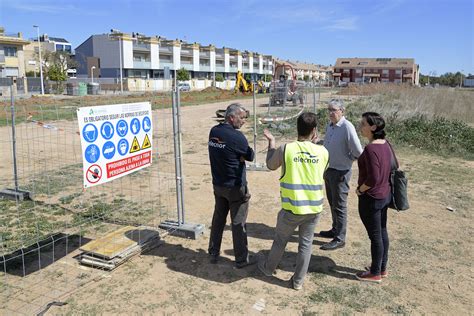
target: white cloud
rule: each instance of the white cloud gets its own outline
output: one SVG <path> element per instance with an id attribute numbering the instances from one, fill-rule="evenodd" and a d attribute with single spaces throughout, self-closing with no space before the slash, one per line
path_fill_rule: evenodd
<path id="1" fill-rule="evenodd" d="M 331 21 L 329 25 L 325 26 L 324 29 L 331 30 L 340 30 L 353 31 L 358 29 L 358 27 L 357 23 L 359 19 L 358 17 L 354 16 L 352 17 L 345 18 L 339 19 L 335 19 Z"/>
<path id="2" fill-rule="evenodd" d="M 75 9 L 74 6 L 70 5 L 59 5 L 39 4 L 35 4 L 15 3 L 11 3 L 10 5 L 12 9 L 16 9 L 16 10 L 33 12 L 50 13 L 60 13 L 70 11 Z"/>

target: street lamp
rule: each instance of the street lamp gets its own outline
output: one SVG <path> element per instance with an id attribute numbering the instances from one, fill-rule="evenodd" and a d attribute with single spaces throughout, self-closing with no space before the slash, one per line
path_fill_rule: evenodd
<path id="1" fill-rule="evenodd" d="M 44 90 L 43 77 L 42 62 L 41 49 L 41 45 L 39 33 L 39 26 L 35 25 L 32 26 L 37 29 L 37 36 L 39 52 L 39 61 L 40 75 L 41 93 L 43 96 L 44 94 Z"/>
<path id="2" fill-rule="evenodd" d="M 91 83 L 94 83 L 93 79 L 95 78 L 93 78 L 94 74 L 94 69 L 97 67 L 93 66 L 91 68 Z"/>
<path id="3" fill-rule="evenodd" d="M 121 93 L 123 93 L 123 87 L 122 68 L 122 35 L 120 31 L 116 29 L 112 29 L 110 30 L 113 35 L 113 39 L 114 38 L 118 37 L 119 43 L 119 57 L 120 79 L 120 83 Z M 119 34 L 121 35 L 118 35 Z"/>

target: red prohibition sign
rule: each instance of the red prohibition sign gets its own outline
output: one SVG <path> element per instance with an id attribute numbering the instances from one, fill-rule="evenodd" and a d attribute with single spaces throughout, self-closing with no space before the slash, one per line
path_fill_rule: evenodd
<path id="1" fill-rule="evenodd" d="M 92 184 L 95 183 L 96 183 L 100 180 L 102 175 L 102 171 L 100 166 L 96 164 L 95 164 L 93 165 L 92 165 L 87 169 L 86 176 L 87 181 Z"/>

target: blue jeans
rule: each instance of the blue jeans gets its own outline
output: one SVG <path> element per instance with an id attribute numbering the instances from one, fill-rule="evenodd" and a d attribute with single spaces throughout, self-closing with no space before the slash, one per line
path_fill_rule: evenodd
<path id="1" fill-rule="evenodd" d="M 235 261 L 238 263 L 244 262 L 248 260 L 248 249 L 246 225 L 250 195 L 247 186 L 234 187 L 230 188 L 224 187 L 214 186 L 215 207 L 212 222 L 208 251 L 210 255 L 216 256 L 220 254 L 221 244 L 223 233 L 226 223 L 227 216 L 230 210 L 231 223 Z"/>
<path id="2" fill-rule="evenodd" d="M 296 259 L 296 268 L 293 277 L 293 283 L 297 286 L 302 285 L 305 277 L 307 273 L 312 253 L 312 249 L 314 234 L 314 230 L 321 214 L 296 215 L 288 211 L 282 209 L 279 213 L 278 216 L 274 239 L 270 252 L 264 264 L 264 268 L 268 274 L 272 274 L 280 262 L 289 239 L 292 235 L 296 228 L 298 228 L 299 237 L 298 252 Z"/>
<path id="3" fill-rule="evenodd" d="M 391 199 L 391 195 L 384 199 L 376 199 L 365 194 L 359 196 L 359 202 L 358 204 L 360 217 L 366 229 L 371 242 L 371 253 L 372 261 L 370 269 L 371 274 L 376 275 L 380 275 L 381 271 L 386 271 L 388 258 L 389 240 L 387 229 L 387 213 L 388 205 Z"/>

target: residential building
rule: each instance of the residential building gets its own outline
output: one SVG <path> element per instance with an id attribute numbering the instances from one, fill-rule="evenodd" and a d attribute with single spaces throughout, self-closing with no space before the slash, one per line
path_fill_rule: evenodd
<path id="1" fill-rule="evenodd" d="M 331 76 L 332 72 L 332 67 L 326 66 L 310 63 L 306 63 L 298 61 L 282 60 L 276 59 L 275 62 L 276 65 L 281 64 L 285 64 L 289 65 L 294 69 L 296 78 L 298 80 L 304 80 L 306 79 L 311 81 L 313 80 L 318 81 L 324 81 L 328 80 Z"/>
<path id="2" fill-rule="evenodd" d="M 416 64 L 414 58 L 338 58 L 334 67 L 334 71 L 333 76 L 336 83 L 340 81 L 350 83 L 350 82 L 361 83 L 379 82 L 408 83 L 418 85 L 419 83 L 419 65 Z"/>
<path id="3" fill-rule="evenodd" d="M 122 70 L 122 78 L 142 78 L 146 79 L 157 78 L 172 78 L 174 71 L 183 68 L 188 70 L 192 79 L 213 79 L 217 74 L 221 74 L 226 79 L 234 79 L 238 71 L 250 75 L 257 80 L 273 73 L 273 60 L 272 56 L 223 47 L 219 48 L 213 45 L 202 45 L 198 43 L 188 43 L 179 39 L 171 40 L 158 36 L 150 37 L 137 33 L 128 34 L 114 31 L 108 34 L 92 35 L 75 49 L 75 55 L 77 63 L 77 77 L 90 77 L 92 67 L 97 66 L 99 77 L 108 78 L 119 78 Z M 97 72 L 93 72 L 96 78 Z"/>
<path id="4" fill-rule="evenodd" d="M 41 50 L 44 58 L 46 52 L 64 52 L 72 54 L 72 44 L 63 38 L 54 37 L 50 37 L 46 34 L 40 35 Z M 30 39 L 31 43 L 25 46 L 24 50 L 25 52 L 25 71 L 28 73 L 33 73 L 33 76 L 39 76 L 39 56 L 38 58 L 39 47 L 37 38 L 33 38 L 35 39 Z M 76 69 L 70 67 L 67 71 L 69 77 L 75 77 Z"/>
<path id="5" fill-rule="evenodd" d="M 30 42 L 22 38 L 22 33 L 10 34 L 6 33 L 3 27 L 0 27 L 0 78 L 20 78 L 25 76 L 24 48 Z"/>

